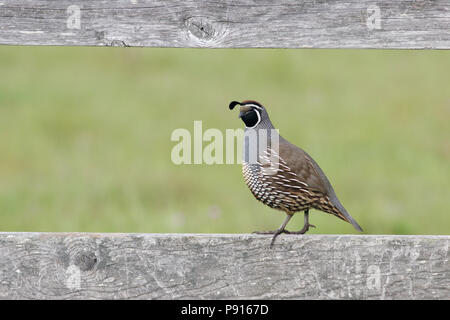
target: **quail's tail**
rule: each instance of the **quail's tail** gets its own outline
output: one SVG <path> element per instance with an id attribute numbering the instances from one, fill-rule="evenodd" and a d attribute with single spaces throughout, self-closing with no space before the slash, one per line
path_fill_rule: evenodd
<path id="1" fill-rule="evenodd" d="M 343 220 L 348 222 L 352 224 L 353 225 L 355 229 L 362 232 L 363 230 L 360 225 L 356 222 L 346 210 L 337 198 L 336 196 L 330 198 L 330 202 L 335 206 L 338 211 L 337 216 Z"/>

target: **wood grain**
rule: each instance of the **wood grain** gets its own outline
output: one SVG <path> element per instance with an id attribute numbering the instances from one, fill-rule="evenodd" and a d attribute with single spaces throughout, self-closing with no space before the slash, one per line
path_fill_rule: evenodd
<path id="1" fill-rule="evenodd" d="M 281 235 L 272 249 L 268 246 L 272 237 L 257 235 L 176 234 L 91 234 L 69 233 L 0 233 L 0 299 L 281 299 L 450 299 L 450 265 L 448 258 L 450 236 L 291 235 Z"/>
<path id="2" fill-rule="evenodd" d="M 89 0 L 0 0 L 0 44 L 19 45 L 109 46 L 169 47 L 248 48 L 417 48 L 450 49 L 450 2 L 446 0 L 378 0 L 282 0 L 278 1 L 226 0 L 221 1 L 207 0 L 115 0 L 108 1 Z"/>

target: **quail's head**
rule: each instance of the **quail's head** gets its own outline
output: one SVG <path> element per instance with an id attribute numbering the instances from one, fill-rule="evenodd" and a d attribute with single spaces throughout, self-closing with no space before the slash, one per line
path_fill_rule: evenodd
<path id="1" fill-rule="evenodd" d="M 247 128 L 255 128 L 264 120 L 268 119 L 268 115 L 264 107 L 260 103 L 253 100 L 246 100 L 241 102 L 233 101 L 228 105 L 231 110 L 237 105 L 241 106 L 240 107 L 239 119 L 240 117 Z"/>

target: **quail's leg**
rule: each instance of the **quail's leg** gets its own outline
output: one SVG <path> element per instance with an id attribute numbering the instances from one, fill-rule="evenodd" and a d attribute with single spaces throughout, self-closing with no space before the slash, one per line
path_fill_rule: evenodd
<path id="1" fill-rule="evenodd" d="M 306 233 L 309 229 L 311 227 L 315 227 L 315 225 L 309 224 L 309 211 L 307 208 L 304 213 L 304 224 L 303 228 L 299 231 L 295 232 L 288 232 L 286 233 L 293 234 L 302 234 Z"/>
<path id="2" fill-rule="evenodd" d="M 273 238 L 272 239 L 271 244 L 270 246 L 272 247 L 275 240 L 278 235 L 282 233 L 292 233 L 286 230 L 285 229 L 285 228 L 287 224 L 292 217 L 292 214 L 287 214 L 286 218 L 282 225 L 277 230 L 269 231 L 256 231 L 252 233 L 259 234 L 274 234 Z"/>

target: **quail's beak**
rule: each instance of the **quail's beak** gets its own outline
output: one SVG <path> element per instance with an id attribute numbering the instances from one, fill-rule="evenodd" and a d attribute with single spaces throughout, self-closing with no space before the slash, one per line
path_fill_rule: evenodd
<path id="1" fill-rule="evenodd" d="M 251 107 L 245 106 L 241 106 L 240 109 L 239 118 L 243 118 L 241 117 L 246 113 L 251 110 Z"/>

